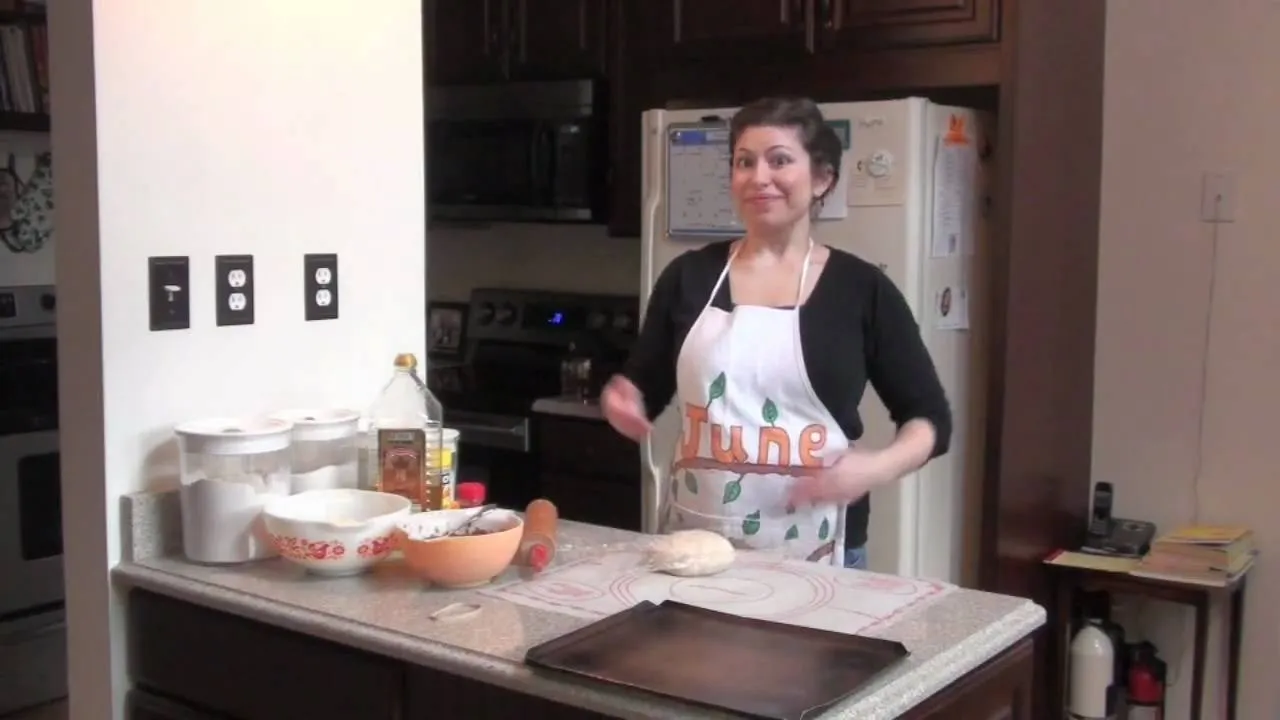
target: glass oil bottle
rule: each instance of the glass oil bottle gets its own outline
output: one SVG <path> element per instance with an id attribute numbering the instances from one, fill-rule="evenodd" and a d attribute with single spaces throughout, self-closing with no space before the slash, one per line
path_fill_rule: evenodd
<path id="1" fill-rule="evenodd" d="M 365 450 L 374 454 L 368 463 L 375 477 L 375 489 L 403 496 L 413 501 L 415 511 L 448 508 L 452 502 L 451 477 L 446 474 L 441 451 L 443 444 L 443 407 L 417 373 L 417 358 L 411 353 L 402 353 L 395 357 L 393 375 L 368 413 L 370 438 Z"/>

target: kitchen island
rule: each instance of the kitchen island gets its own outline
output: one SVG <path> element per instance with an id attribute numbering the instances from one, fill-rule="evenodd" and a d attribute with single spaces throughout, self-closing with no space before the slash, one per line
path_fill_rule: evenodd
<path id="1" fill-rule="evenodd" d="M 481 592 L 430 590 L 393 560 L 363 576 L 337 579 L 317 578 L 280 559 L 233 567 L 198 566 L 184 561 L 177 551 L 176 499 L 166 495 L 128 497 L 125 518 L 132 532 L 130 559 L 113 569 L 114 583 L 128 591 L 129 669 L 134 682 L 130 716 L 136 720 L 175 720 L 195 718 L 345 720 L 535 718 L 644 718 L 719 719 L 731 716 L 638 692 L 532 669 L 522 662 L 526 649 L 588 624 L 580 617 L 514 603 Z M 903 643 L 912 655 L 818 717 L 831 719 L 956 718 L 1029 720 L 1032 674 L 1032 637 L 1044 621 L 1044 610 L 1027 600 L 958 589 L 913 610 L 873 634 Z M 641 547 L 643 535 L 567 522 L 562 527 L 558 562 Z M 450 622 L 431 620 L 430 614 L 457 601 L 481 606 L 475 618 Z"/>

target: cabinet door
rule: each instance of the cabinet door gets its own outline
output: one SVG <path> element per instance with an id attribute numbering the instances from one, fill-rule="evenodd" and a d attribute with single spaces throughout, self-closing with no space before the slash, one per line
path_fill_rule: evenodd
<path id="1" fill-rule="evenodd" d="M 654 59 L 674 62 L 734 59 L 777 59 L 779 55 L 802 55 L 812 50 L 812 26 L 810 22 L 813 0 L 640 0 L 634 14 L 643 29 L 633 35 L 644 45 L 644 52 Z"/>
<path id="2" fill-rule="evenodd" d="M 126 704 L 126 714 L 127 720 L 225 720 L 225 716 L 220 717 L 208 714 L 173 701 L 139 690 L 135 689 L 128 692 Z"/>
<path id="3" fill-rule="evenodd" d="M 309 720 L 388 720 L 400 719 L 405 666 L 392 660 L 134 588 L 128 597 L 129 671 L 136 687 L 236 720 L 279 720 L 298 718 Z"/>
<path id="4" fill-rule="evenodd" d="M 993 42 L 999 39 L 999 0 L 817 0 L 816 19 L 824 48 L 874 48 Z"/>
<path id="5" fill-rule="evenodd" d="M 542 80 L 546 79 L 602 77 L 606 70 L 606 0 L 510 0 L 512 10 L 511 73 L 514 79 Z"/>
<path id="6" fill-rule="evenodd" d="M 508 29 L 504 0 L 426 0 L 423 16 L 423 35 L 426 54 L 426 73 L 430 83 L 441 85 L 489 83 L 504 80 L 508 74 Z"/>

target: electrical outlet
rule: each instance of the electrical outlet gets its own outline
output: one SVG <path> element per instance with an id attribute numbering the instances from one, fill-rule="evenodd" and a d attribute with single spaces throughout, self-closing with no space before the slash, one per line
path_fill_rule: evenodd
<path id="1" fill-rule="evenodd" d="M 253 257 L 249 255 L 220 255 L 215 257 L 215 280 L 216 324 L 220 326 L 249 325 L 255 323 Z"/>
<path id="2" fill-rule="evenodd" d="M 304 259 L 304 304 L 306 321 L 337 319 L 339 315 L 339 305 L 338 258 L 336 254 L 305 254 Z"/>
<path id="3" fill-rule="evenodd" d="M 150 331 L 158 331 L 188 329 L 190 325 L 189 257 L 184 256 L 158 256 L 148 258 L 148 286 Z"/>

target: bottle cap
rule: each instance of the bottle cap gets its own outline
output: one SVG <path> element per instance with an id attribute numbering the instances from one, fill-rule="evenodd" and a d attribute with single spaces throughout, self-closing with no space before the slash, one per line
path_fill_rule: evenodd
<path id="1" fill-rule="evenodd" d="M 415 369 L 417 365 L 417 360 L 414 354 L 410 353 L 402 353 L 395 356 L 394 366 L 398 368 L 411 369 Z"/>
<path id="2" fill-rule="evenodd" d="M 455 493 L 457 501 L 463 505 L 484 505 L 486 497 L 486 489 L 483 483 L 479 482 L 462 482 L 457 485 Z"/>

